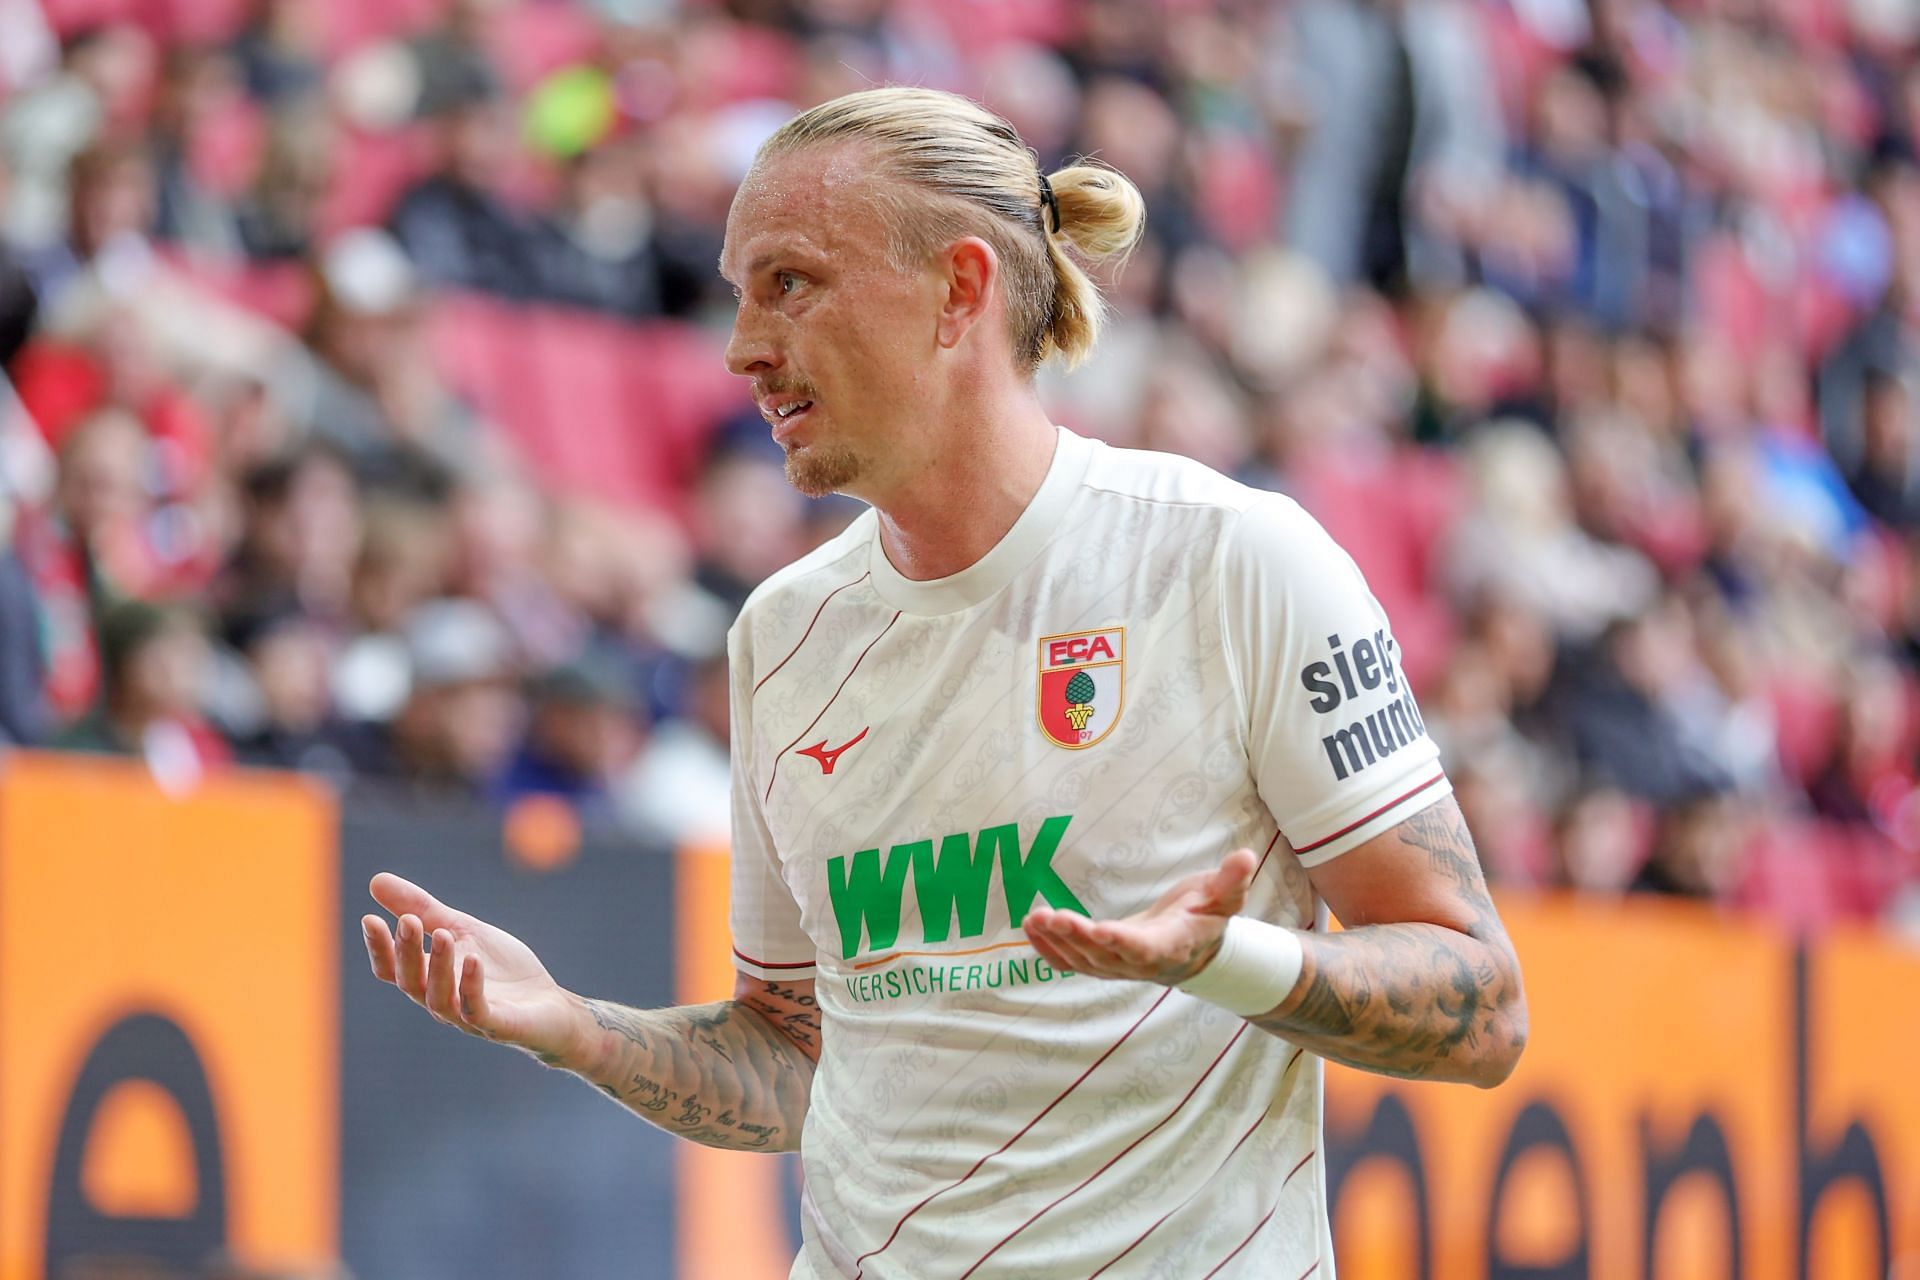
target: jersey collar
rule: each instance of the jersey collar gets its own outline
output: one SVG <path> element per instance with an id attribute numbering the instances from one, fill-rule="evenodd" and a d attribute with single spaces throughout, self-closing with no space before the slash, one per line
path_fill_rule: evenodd
<path id="1" fill-rule="evenodd" d="M 908 613 L 933 616 L 970 608 L 996 593 L 1038 556 L 1056 531 L 1087 470 L 1094 444 L 1063 428 L 1058 428 L 1054 456 L 1041 487 L 1011 528 L 987 554 L 968 568 L 943 578 L 922 581 L 904 578 L 887 559 L 876 520 L 871 534 L 870 559 L 873 586 L 880 597 L 894 607 Z"/>

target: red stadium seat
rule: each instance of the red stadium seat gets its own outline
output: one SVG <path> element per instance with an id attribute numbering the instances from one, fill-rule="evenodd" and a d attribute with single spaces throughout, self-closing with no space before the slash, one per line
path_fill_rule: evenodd
<path id="1" fill-rule="evenodd" d="M 189 44 L 223 42 L 235 36 L 246 24 L 250 10 L 258 7 L 250 0 L 164 0 L 158 7 L 166 11 L 166 32 L 174 40 Z"/>
<path id="2" fill-rule="evenodd" d="M 375 40 L 419 31 L 435 25 L 450 8 L 451 0 L 329 0 L 325 10 L 328 17 L 327 44 L 331 54 L 338 55 Z"/>
<path id="3" fill-rule="evenodd" d="M 522 94 L 552 72 L 590 60 L 602 41 L 594 15 L 579 6 L 522 5 L 502 11 L 489 22 L 485 39 L 488 54 L 510 91 Z"/>
<path id="4" fill-rule="evenodd" d="M 438 303 L 431 321 L 434 355 L 449 382 L 506 432 L 549 484 L 623 505 L 643 505 L 679 514 L 708 437 L 723 415 L 744 401 L 709 335 L 671 322 L 639 327 L 596 315 L 553 308 L 522 308 L 475 297 L 456 297 Z"/>
<path id="5" fill-rule="evenodd" d="M 1838 729 L 1838 704 L 1832 690 L 1822 682 L 1780 673 L 1774 678 L 1768 691 L 1778 723 L 1778 746 L 1781 766 L 1791 780 L 1804 784 L 1813 778 L 1831 754 Z"/>
<path id="6" fill-rule="evenodd" d="M 428 170 L 431 139 L 425 128 L 418 126 L 390 133 L 373 134 L 342 127 L 335 142 L 331 177 L 319 217 L 322 241 L 351 227 L 382 223 L 401 194 Z"/>
<path id="7" fill-rule="evenodd" d="M 169 266 L 211 293 L 297 333 L 303 327 L 316 300 L 317 287 L 312 273 L 298 261 L 264 262 L 243 260 L 219 261 L 171 247 L 162 247 L 161 255 Z"/>
<path id="8" fill-rule="evenodd" d="M 1830 835 L 1829 856 L 1834 859 L 1831 870 L 1838 898 L 1849 916 L 1863 920 L 1873 920 L 1880 917 L 1910 872 L 1911 858 L 1883 833 L 1872 827 L 1838 827 Z"/>
<path id="9" fill-rule="evenodd" d="M 1027 42 L 1048 45 L 1070 40 L 1078 21 L 1078 6 L 1057 0 L 964 0 L 959 4 L 949 0 L 906 0 L 899 7 L 913 15 L 914 20 L 938 25 L 960 50 L 977 54 L 1009 42 Z"/>
<path id="10" fill-rule="evenodd" d="M 1735 906 L 1762 914 L 1798 933 L 1816 933 L 1826 928 L 1842 915 L 1832 870 L 1835 854 L 1831 831 L 1819 824 L 1784 823 L 1761 832 L 1747 854 L 1742 877 L 1731 898 Z"/>
<path id="11" fill-rule="evenodd" d="M 40 6 L 50 28 L 60 37 L 69 37 L 93 27 L 126 22 L 140 22 L 143 26 L 152 16 L 153 6 L 138 0 L 40 0 Z"/>

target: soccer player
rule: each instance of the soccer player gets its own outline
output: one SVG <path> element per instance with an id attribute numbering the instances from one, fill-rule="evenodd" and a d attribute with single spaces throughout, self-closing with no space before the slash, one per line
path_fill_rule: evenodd
<path id="1" fill-rule="evenodd" d="M 721 267 L 741 298 L 726 360 L 752 387 L 800 490 L 854 494 L 872 505 L 845 533 L 761 585 L 732 629 L 734 1000 L 644 1012 L 570 994 L 513 938 L 391 875 L 375 879 L 373 896 L 398 918 L 398 944 L 380 915 L 364 920 L 372 967 L 444 1021 L 577 1073 L 661 1128 L 713 1146 L 803 1153 L 803 1241 L 794 1277 L 1331 1277 L 1321 1126 L 1322 1058 L 1399 1076 L 1495 1085 L 1511 1072 L 1527 1035 L 1520 973 L 1383 614 L 1350 558 L 1296 505 L 1177 458 L 1109 448 L 1051 425 L 1033 388 L 1038 366 L 1083 357 L 1096 338 L 1101 300 L 1079 264 L 1128 250 L 1143 224 L 1140 195 L 1120 174 L 1084 163 L 1044 176 L 1009 124 L 960 97 L 919 89 L 875 89 L 810 109 L 768 140 L 732 205 Z"/>

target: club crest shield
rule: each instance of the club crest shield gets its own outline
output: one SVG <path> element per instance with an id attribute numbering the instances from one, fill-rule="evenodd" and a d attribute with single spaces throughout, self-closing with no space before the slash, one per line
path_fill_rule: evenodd
<path id="1" fill-rule="evenodd" d="M 1036 712 L 1041 729 L 1053 743 L 1069 749 L 1086 749 L 1104 739 L 1118 722 L 1124 703 L 1125 627 L 1117 626 L 1100 630 L 1045 636 L 1038 641 L 1039 673 Z"/>

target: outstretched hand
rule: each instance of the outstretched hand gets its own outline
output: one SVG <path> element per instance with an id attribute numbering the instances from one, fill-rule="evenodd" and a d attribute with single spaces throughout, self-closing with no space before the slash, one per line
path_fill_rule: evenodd
<path id="1" fill-rule="evenodd" d="M 578 1027 L 578 1000 L 556 983 L 532 950 L 515 937 L 477 918 L 444 905 L 420 887 L 392 873 L 380 873 L 370 883 L 372 898 L 397 917 L 397 931 L 390 933 L 386 920 L 376 913 L 362 917 L 363 934 L 374 976 L 397 987 L 439 1020 L 471 1034 L 521 1047 L 555 1061 L 569 1052 Z M 424 949 L 430 931 L 431 956 Z"/>
<path id="2" fill-rule="evenodd" d="M 1075 913 L 1042 906 L 1030 911 L 1022 925 L 1038 953 L 1058 969 L 1105 978 L 1145 980 L 1172 986 L 1198 973 L 1217 953 L 1228 920 L 1242 910 L 1258 863 L 1251 849 L 1237 849 L 1216 869 L 1184 877 L 1148 909 L 1113 921 L 1094 921 Z"/>

